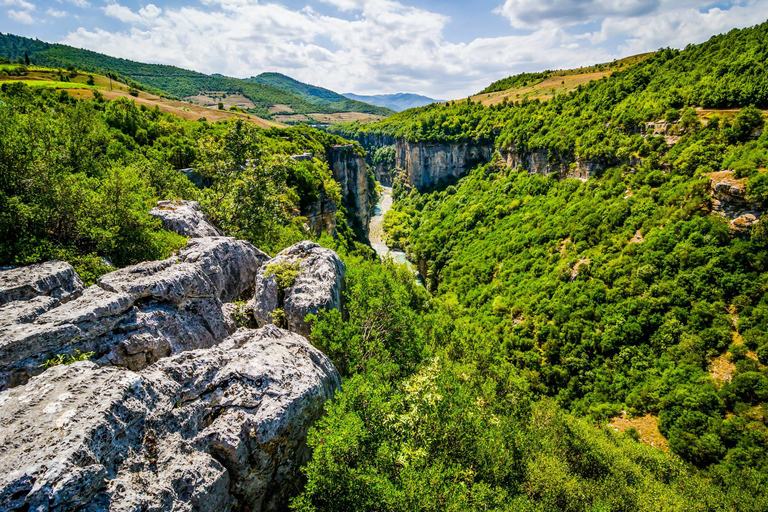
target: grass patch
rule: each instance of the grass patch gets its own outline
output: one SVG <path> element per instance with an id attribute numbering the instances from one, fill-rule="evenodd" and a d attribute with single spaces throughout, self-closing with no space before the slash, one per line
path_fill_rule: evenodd
<path id="1" fill-rule="evenodd" d="M 97 87 L 95 86 L 90 86 L 86 84 L 70 82 L 53 81 L 41 80 L 32 80 L 23 82 L 30 87 L 41 87 L 57 89 L 92 89 Z"/>

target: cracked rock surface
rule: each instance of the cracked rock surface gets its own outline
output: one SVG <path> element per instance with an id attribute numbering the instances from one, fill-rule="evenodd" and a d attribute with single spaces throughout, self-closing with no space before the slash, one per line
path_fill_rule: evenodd
<path id="1" fill-rule="evenodd" d="M 305 442 L 307 429 L 320 416 L 324 404 L 340 386 L 340 377 L 328 359 L 299 335 L 269 326 L 256 330 L 241 329 L 215 347 L 176 354 L 138 372 L 120 367 L 84 362 L 53 367 L 23 385 L 0 393 L 0 510 L 110 511 L 171 510 L 177 511 L 284 510 L 299 467 L 309 455 Z"/>
<path id="2" fill-rule="evenodd" d="M 164 228 L 190 238 L 223 236 L 222 232 L 212 224 L 208 220 L 202 212 L 199 202 L 194 201 L 178 200 L 162 200 L 148 213 L 151 215 L 160 219 Z"/>
<path id="3" fill-rule="evenodd" d="M 268 256 L 246 242 L 224 237 L 195 238 L 176 256 L 166 260 L 146 262 L 107 274 L 86 290 L 70 265 L 58 262 L 0 271 L 0 295 L 11 299 L 0 306 L 0 389 L 22 384 L 31 376 L 41 372 L 41 365 L 55 355 L 94 352 L 92 359 L 101 364 L 112 364 L 139 370 L 163 357 L 186 350 L 210 347 L 219 343 L 233 331 L 234 325 L 223 303 L 246 296 L 253 287 L 254 278 Z"/>
<path id="4" fill-rule="evenodd" d="M 274 322 L 273 314 L 279 309 L 283 309 L 285 326 L 289 330 L 307 336 L 311 330 L 304 318 L 309 314 L 317 314 L 320 310 L 342 309 L 346 267 L 337 254 L 332 250 L 323 248 L 317 243 L 305 241 L 293 245 L 281 252 L 274 258 L 266 262 L 257 275 L 255 283 L 255 293 L 250 305 L 255 319 L 258 325 L 265 325 Z M 299 262 L 300 270 L 292 285 L 283 291 L 279 288 L 275 270 L 282 265 L 290 264 Z"/>

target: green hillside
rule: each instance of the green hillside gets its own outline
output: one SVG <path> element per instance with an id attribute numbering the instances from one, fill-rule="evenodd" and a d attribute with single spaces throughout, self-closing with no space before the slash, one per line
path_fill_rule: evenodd
<path id="1" fill-rule="evenodd" d="M 104 74 L 111 72 L 124 79 L 130 85 L 153 92 L 164 92 L 168 95 L 177 98 L 193 97 L 203 92 L 224 93 L 228 95 L 242 95 L 253 103 L 246 111 L 268 119 L 276 112 L 275 105 L 281 106 L 277 110 L 286 109 L 297 114 L 349 112 L 361 112 L 368 113 L 373 110 L 381 111 L 381 115 L 387 115 L 389 111 L 351 100 L 336 104 L 326 104 L 314 103 L 281 88 L 266 84 L 215 75 L 208 75 L 168 65 L 148 64 L 109 56 L 95 52 L 59 44 L 53 44 L 9 34 L 0 34 L 0 55 L 14 61 L 27 55 L 35 65 L 61 67 L 75 66 L 79 69 Z"/>
<path id="2" fill-rule="evenodd" d="M 398 136 L 413 142 L 468 142 L 492 145 L 502 151 L 541 152 L 550 163 L 565 162 L 565 170 L 574 172 L 578 161 L 598 166 L 589 181 L 530 174 L 527 168 L 510 168 L 499 156 L 456 182 L 420 192 L 399 181 L 394 184 L 395 206 L 384 219 L 390 246 L 400 246 L 420 267 L 433 294 L 432 341 L 443 365 L 462 368 L 468 384 L 436 383 L 430 392 L 446 401 L 468 387 L 483 397 L 473 419 L 482 417 L 483 406 L 501 414 L 523 387 L 539 400 L 553 400 L 570 413 L 613 430 L 613 425 L 633 425 L 627 432 L 641 441 L 668 449 L 724 491 L 725 501 L 695 499 L 680 510 L 767 510 L 768 481 L 768 231 L 762 221 L 745 228 L 716 212 L 711 183 L 713 173 L 745 192 L 741 210 L 763 211 L 768 205 L 768 131 L 765 126 L 768 103 L 768 27 L 768 22 L 750 29 L 735 30 L 681 51 L 667 50 L 545 102 L 538 100 L 488 106 L 470 102 L 431 106 L 400 113 L 377 124 L 340 126 L 349 137 L 374 132 Z M 442 447 L 413 471 L 407 463 L 386 473 L 375 469 L 380 460 L 370 454 L 392 449 L 391 442 L 415 451 L 427 445 L 418 434 L 404 434 L 396 441 L 386 439 L 347 454 L 342 465 L 366 468 L 380 478 L 375 489 L 426 488 L 421 475 L 450 474 Z M 356 439 L 381 438 L 382 423 L 375 414 L 402 406 L 403 398 L 392 396 L 375 411 L 360 404 L 337 406 L 347 416 L 326 421 L 320 437 L 325 442 L 337 432 L 355 425 Z M 320 444 L 325 460 L 311 463 L 312 481 L 306 496 L 319 504 L 334 499 L 328 489 L 371 489 L 362 473 L 346 472 L 344 481 L 329 460 L 340 463 Z M 621 500 L 620 504 L 563 493 L 548 504 L 531 506 L 530 510 L 660 510 L 670 506 Z M 482 428 L 469 435 L 465 421 L 447 413 L 430 419 L 430 432 L 460 431 L 480 443 Z M 644 133 L 645 121 L 669 121 L 671 139 Z M 529 509 L 525 500 L 496 502 L 490 508 Z M 598 468 L 608 459 L 592 450 L 595 471 L 610 479 L 614 477 Z M 483 483 L 494 486 L 497 473 L 478 472 Z M 529 481 L 521 493 L 535 501 L 543 495 L 532 493 Z M 528 75 L 509 80 L 504 86 L 536 78 Z M 505 468 L 500 454 L 494 457 L 493 469 Z M 526 461 L 524 472 L 542 467 Z"/>
<path id="3" fill-rule="evenodd" d="M 278 73 L 263 73 L 257 76 L 249 78 L 250 81 L 276 87 L 296 95 L 313 104 L 331 108 L 337 108 L 341 111 L 352 111 L 384 116 L 392 115 L 394 111 L 384 107 L 380 107 L 347 98 L 330 90 L 300 82 L 288 76 Z"/>

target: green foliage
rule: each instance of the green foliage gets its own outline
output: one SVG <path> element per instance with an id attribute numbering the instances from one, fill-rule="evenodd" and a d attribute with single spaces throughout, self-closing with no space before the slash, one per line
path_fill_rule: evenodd
<path id="1" fill-rule="evenodd" d="M 277 284 L 280 290 L 286 290 L 292 287 L 301 271 L 301 266 L 300 261 L 285 261 L 279 263 L 267 265 L 264 275 L 264 277 L 268 277 L 274 275 Z"/>
<path id="2" fill-rule="evenodd" d="M 76 349 L 74 354 L 59 354 L 48 360 L 40 366 L 47 369 L 55 366 L 72 364 L 81 361 L 89 360 L 93 356 L 95 352 L 90 352 L 84 353 Z"/>

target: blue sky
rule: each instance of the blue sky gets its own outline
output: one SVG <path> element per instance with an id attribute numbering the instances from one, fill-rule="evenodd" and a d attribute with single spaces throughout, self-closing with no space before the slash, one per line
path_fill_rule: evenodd
<path id="1" fill-rule="evenodd" d="M 147 62 L 172 64 L 208 73 L 247 77 L 267 71 L 283 72 L 297 79 L 341 92 L 372 93 L 415 92 L 441 99 L 461 98 L 482 89 L 492 81 L 518 72 L 575 67 L 606 61 L 667 46 L 683 48 L 686 44 L 701 42 L 718 33 L 759 23 L 768 20 L 768 0 L 735 0 L 724 2 L 693 0 L 477 0 L 473 2 L 421 0 L 0 0 L 0 31 L 86 48 L 115 56 Z"/>

